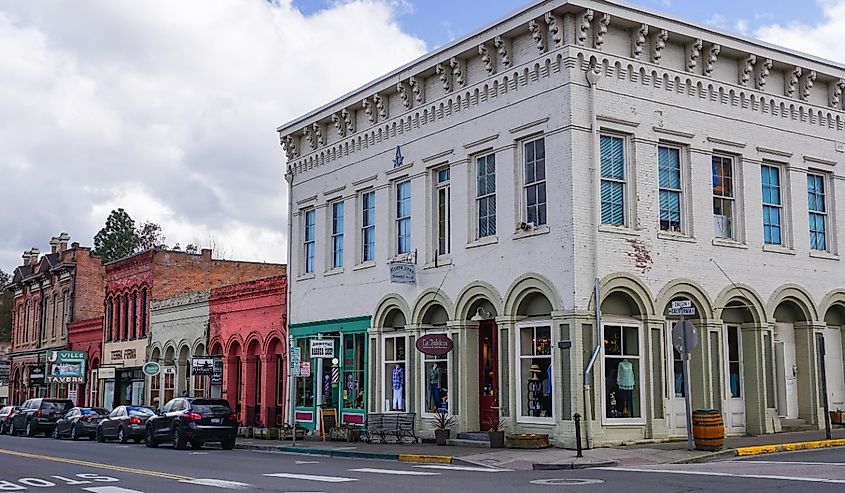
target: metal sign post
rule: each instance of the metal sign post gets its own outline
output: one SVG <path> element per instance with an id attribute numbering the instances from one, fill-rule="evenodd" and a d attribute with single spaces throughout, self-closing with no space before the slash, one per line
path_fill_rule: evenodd
<path id="1" fill-rule="evenodd" d="M 690 300 L 684 300 L 680 301 L 673 301 L 668 315 L 680 316 L 679 321 L 675 326 L 673 332 L 673 337 L 675 344 L 675 348 L 678 349 L 682 356 L 684 383 L 686 422 L 688 447 L 691 452 L 695 448 L 693 438 L 691 418 L 691 392 L 689 362 L 691 351 L 697 346 L 698 340 L 697 333 L 693 324 L 685 320 L 684 316 L 691 315 L 695 315 L 695 310 Z"/>
<path id="2" fill-rule="evenodd" d="M 296 361 L 296 371 L 298 374 L 301 357 L 301 348 L 295 345 L 295 341 L 292 335 L 289 338 L 289 346 L 290 350 L 289 361 L 288 381 L 290 398 L 289 403 L 291 421 L 292 439 L 292 447 L 295 447 L 296 443 L 296 425 L 295 396 L 296 390 L 293 366 L 293 362 Z"/>
<path id="3" fill-rule="evenodd" d="M 824 336 L 821 334 L 816 334 L 818 346 L 819 370 L 821 389 L 823 400 L 823 408 L 824 412 L 826 437 L 829 441 L 832 439 L 831 424 L 827 388 L 827 384 L 825 360 L 825 345 Z"/>

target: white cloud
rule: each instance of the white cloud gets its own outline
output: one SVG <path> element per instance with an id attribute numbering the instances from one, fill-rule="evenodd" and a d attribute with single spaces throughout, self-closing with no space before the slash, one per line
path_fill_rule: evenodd
<path id="1" fill-rule="evenodd" d="M 125 207 L 136 221 L 150 220 L 162 223 L 168 242 L 186 244 L 213 235 L 232 252 L 245 259 L 280 261 L 285 259 L 286 207 L 283 156 L 274 128 L 424 53 L 424 42 L 400 31 L 395 15 L 413 6 L 405 0 L 360 0 L 337 2 L 310 16 L 304 16 L 286 0 L 153 1 L 115 0 L 31 0 L 0 4 L 0 124 L 0 182 L 4 187 L 4 211 L 0 218 L 0 266 L 6 270 L 19 263 L 20 252 L 31 246 L 45 248 L 50 236 L 69 230 L 74 240 L 88 245 L 112 208 Z"/>
<path id="2" fill-rule="evenodd" d="M 845 0 L 821 0 L 817 2 L 823 13 L 823 20 L 815 25 L 793 23 L 786 25 L 776 24 L 761 27 L 755 30 L 755 36 L 766 41 L 795 50 L 811 54 L 831 60 L 845 63 L 845 55 L 841 48 L 845 40 Z"/>

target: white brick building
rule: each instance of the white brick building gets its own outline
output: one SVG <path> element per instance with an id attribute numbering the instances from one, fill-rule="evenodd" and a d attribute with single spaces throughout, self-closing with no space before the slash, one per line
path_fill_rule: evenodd
<path id="1" fill-rule="evenodd" d="M 338 385 L 306 403 L 310 384 L 320 387 L 330 364 L 319 364 L 313 381 L 300 384 L 297 417 L 307 422 L 322 402 L 339 408 L 341 419 L 357 412 L 415 412 L 421 428 L 430 430 L 433 410 L 446 409 L 458 417 L 460 431 L 479 431 L 500 415 L 510 431 L 550 433 L 558 443 L 573 444 L 575 412 L 585 416 L 592 444 L 685 435 L 681 362 L 671 345 L 670 301 L 692 300 L 700 342 L 690 361 L 693 407 L 721 409 L 729 433 L 771 433 L 798 418 L 813 427 L 823 423 L 815 336 L 825 335 L 831 409 L 845 408 L 843 361 L 845 293 L 839 247 L 845 239 L 836 219 L 845 213 L 842 162 L 845 158 L 844 66 L 608 1 L 537 1 L 512 16 L 427 55 L 278 129 L 287 154 L 292 196 L 290 333 L 303 339 L 318 333 L 337 336 L 344 351 L 340 367 L 355 386 Z M 414 345 L 423 334 L 446 333 L 455 345 L 445 357 L 424 356 Z M 391 283 L 389 262 L 414 264 L 416 284 Z M 601 338 L 596 338 L 595 278 L 600 282 Z M 350 323 L 367 327 L 367 342 L 343 334 Z M 583 377 L 597 342 L 598 358 L 586 383 Z M 559 350 L 557 342 L 569 340 L 573 347 Z"/>

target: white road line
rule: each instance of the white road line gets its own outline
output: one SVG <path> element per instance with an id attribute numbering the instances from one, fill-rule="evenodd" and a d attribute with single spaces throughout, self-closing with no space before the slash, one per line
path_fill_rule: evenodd
<path id="1" fill-rule="evenodd" d="M 133 490 L 120 487 L 112 486 L 103 486 L 101 487 L 93 487 L 83 488 L 83 491 L 87 491 L 93 493 L 144 493 L 137 490 Z"/>
<path id="2" fill-rule="evenodd" d="M 513 470 L 509 469 L 497 469 L 480 467 L 435 464 L 431 465 L 418 465 L 413 467 L 419 468 L 430 469 L 445 470 L 462 471 L 475 472 L 490 473 L 509 472 Z"/>
<path id="3" fill-rule="evenodd" d="M 840 467 L 845 466 L 845 463 L 829 462 L 815 462 L 793 461 L 777 461 L 755 460 L 744 460 L 742 461 L 733 461 L 738 464 L 745 465 L 750 463 L 755 464 L 766 464 L 789 465 L 793 464 L 796 465 L 807 465 L 830 466 L 838 466 Z"/>
<path id="4" fill-rule="evenodd" d="M 430 472 L 407 470 L 379 469 L 373 468 L 360 468 L 356 469 L 351 469 L 348 471 L 355 472 L 370 473 L 377 474 L 396 475 L 419 476 L 430 476 L 441 475 L 441 473 L 434 472 Z"/>
<path id="5" fill-rule="evenodd" d="M 251 484 L 233 481 L 215 479 L 202 478 L 198 479 L 179 480 L 180 483 L 200 485 L 203 486 L 215 487 L 225 489 L 248 489 L 253 487 Z"/>
<path id="6" fill-rule="evenodd" d="M 332 476 L 324 476 L 288 473 L 272 473 L 268 474 L 263 474 L 263 476 L 274 477 L 289 479 L 294 479 L 310 481 L 314 481 L 332 483 L 341 483 L 345 482 L 358 481 L 358 479 Z"/>
<path id="7" fill-rule="evenodd" d="M 594 469 L 607 471 L 628 472 L 653 473 L 686 475 L 707 476 L 733 477 L 744 478 L 807 482 L 839 484 L 845 484 L 845 479 L 832 479 L 808 477 L 753 474 L 732 473 L 709 471 L 696 471 L 684 470 L 662 469 L 651 469 L 620 467 L 599 467 Z"/>
<path id="8" fill-rule="evenodd" d="M 304 461 L 296 460 L 295 463 L 296 465 L 309 464 L 318 464 L 321 462 L 317 461 Z"/>

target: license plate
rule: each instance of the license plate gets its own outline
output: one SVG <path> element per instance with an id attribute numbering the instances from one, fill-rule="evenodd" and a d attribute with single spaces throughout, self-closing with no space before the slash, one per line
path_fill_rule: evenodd
<path id="1" fill-rule="evenodd" d="M 212 424 L 219 424 L 222 422 L 222 418 L 212 418 L 211 421 Z"/>

